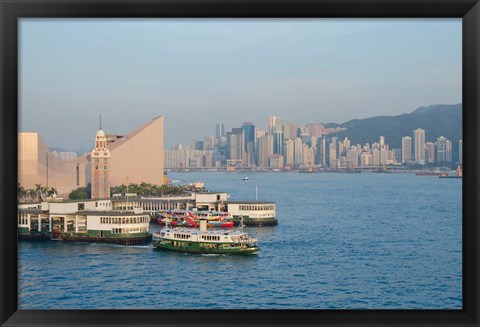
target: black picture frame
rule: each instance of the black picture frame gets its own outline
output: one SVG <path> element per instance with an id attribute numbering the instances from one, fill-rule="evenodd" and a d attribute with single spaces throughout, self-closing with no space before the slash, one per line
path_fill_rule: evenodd
<path id="1" fill-rule="evenodd" d="M 71 326 L 123 325 L 142 326 L 267 326 L 300 325 L 337 326 L 373 326 L 479 326 L 479 218 L 480 188 L 479 180 L 480 114 L 480 5 L 478 0 L 300 0 L 223 0 L 145 0 L 141 1 L 125 0 L 100 1 L 82 0 L 70 1 L 48 0 L 0 0 L 1 29 L 1 80 L 0 97 L 1 101 L 0 120 L 1 165 L 0 174 L 0 245 L 0 323 L 4 326 Z M 463 18 L 463 132 L 464 152 L 463 175 L 463 309 L 459 310 L 17 310 L 17 230 L 16 221 L 17 201 L 15 189 L 17 184 L 18 68 L 18 29 L 17 20 L 23 17 L 221 17 L 227 18 L 242 17 L 271 18 L 314 17 L 417 18 L 452 17 Z"/>

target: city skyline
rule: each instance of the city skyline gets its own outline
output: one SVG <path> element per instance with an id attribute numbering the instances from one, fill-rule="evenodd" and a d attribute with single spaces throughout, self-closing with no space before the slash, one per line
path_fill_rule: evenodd
<path id="1" fill-rule="evenodd" d="M 149 117 L 163 115 L 168 123 L 165 127 L 165 145 L 185 144 L 201 135 L 212 135 L 212 124 L 223 122 L 227 131 L 246 119 L 265 129 L 268 116 L 274 115 L 307 122 L 342 122 L 379 115 L 399 115 L 424 105 L 461 102 L 461 19 L 405 19 L 390 21 L 373 19 L 251 20 L 184 20 L 168 19 L 129 20 L 115 19 L 22 19 L 20 23 L 20 131 L 38 131 L 49 146 L 71 150 L 91 147 L 88 135 L 95 134 L 98 114 L 103 116 L 105 133 L 124 134 Z M 184 132 L 180 135 L 173 132 L 180 129 Z"/>
<path id="2" fill-rule="evenodd" d="M 442 135 L 429 135 L 428 139 L 434 138 L 434 142 L 427 141 L 425 128 L 417 128 L 410 131 L 411 136 L 407 135 L 401 136 L 401 148 L 391 146 L 385 136 L 378 134 L 375 141 L 360 144 L 346 136 L 342 139 L 338 134 L 345 128 L 332 128 L 320 123 L 308 123 L 297 126 L 293 120 L 271 115 L 268 119 L 268 131 L 258 128 L 250 122 L 244 122 L 241 127 L 236 127 L 225 133 L 219 133 L 219 126 L 223 127 L 223 123 L 216 123 L 216 136 L 206 136 L 203 141 L 193 140 L 190 146 L 178 144 L 165 151 L 165 169 L 225 169 L 232 172 L 237 169 L 282 170 L 300 170 L 312 172 L 316 169 L 324 169 L 335 170 L 379 167 L 388 165 L 414 167 L 429 165 L 448 167 L 462 163 L 462 139 L 458 140 L 458 148 L 454 149 L 452 141 Z"/>

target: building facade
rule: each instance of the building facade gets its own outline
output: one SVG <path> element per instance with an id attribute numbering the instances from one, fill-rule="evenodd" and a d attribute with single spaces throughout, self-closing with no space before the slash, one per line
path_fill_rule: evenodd
<path id="1" fill-rule="evenodd" d="M 164 117 L 160 116 L 155 118 L 128 134 L 106 145 L 110 153 L 108 172 L 109 184 L 115 186 L 126 183 L 128 176 L 130 183 L 138 183 L 145 182 L 158 185 L 164 184 Z M 91 182 L 92 171 L 91 160 L 91 152 L 72 160 L 65 161 L 56 157 L 37 133 L 20 132 L 18 136 L 18 181 L 23 188 L 34 188 L 36 183 L 49 187 L 56 187 L 58 195 L 64 195 L 79 187 L 84 187 Z"/>

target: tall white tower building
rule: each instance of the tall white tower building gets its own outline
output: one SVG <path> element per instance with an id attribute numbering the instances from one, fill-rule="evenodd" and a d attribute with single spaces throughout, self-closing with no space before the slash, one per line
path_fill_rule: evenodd
<path id="1" fill-rule="evenodd" d="M 425 130 L 419 128 L 419 129 L 414 130 L 414 158 L 416 163 L 421 164 L 425 164 Z"/>
<path id="2" fill-rule="evenodd" d="M 412 157 L 412 138 L 408 136 L 406 136 L 402 138 L 402 163 L 407 163 L 411 161 Z"/>

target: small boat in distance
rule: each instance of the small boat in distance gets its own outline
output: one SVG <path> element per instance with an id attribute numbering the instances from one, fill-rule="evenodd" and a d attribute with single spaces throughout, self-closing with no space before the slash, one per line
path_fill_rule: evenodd
<path id="1" fill-rule="evenodd" d="M 247 177 L 246 175 L 243 179 L 243 181 L 249 181 L 248 175 Z"/>
<path id="2" fill-rule="evenodd" d="M 440 174 L 439 178 L 457 178 L 462 179 L 463 173 L 461 168 L 459 164 L 457 167 L 456 174 L 450 174 L 447 172 L 443 172 L 445 173 Z"/>

